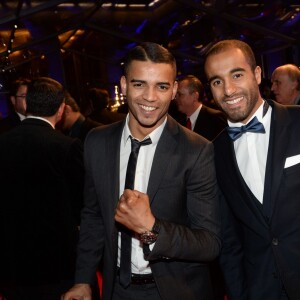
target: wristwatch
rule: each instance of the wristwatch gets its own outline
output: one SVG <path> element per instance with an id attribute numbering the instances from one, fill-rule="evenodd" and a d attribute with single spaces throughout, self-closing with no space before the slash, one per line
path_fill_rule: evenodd
<path id="1" fill-rule="evenodd" d="M 160 229 L 160 223 L 158 219 L 156 218 L 155 217 L 155 222 L 152 228 L 152 230 L 141 233 L 139 237 L 141 242 L 145 244 L 149 245 L 155 242 L 157 239 Z"/>

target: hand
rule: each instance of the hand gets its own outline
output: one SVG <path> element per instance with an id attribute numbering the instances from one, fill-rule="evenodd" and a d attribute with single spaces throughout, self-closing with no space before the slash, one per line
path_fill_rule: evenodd
<path id="1" fill-rule="evenodd" d="M 89 284 L 75 284 L 70 290 L 61 296 L 61 300 L 92 300 L 92 293 L 91 288 Z"/>
<path id="2" fill-rule="evenodd" d="M 135 190 L 126 189 L 123 193 L 119 200 L 116 210 L 115 216 L 115 220 L 130 229 L 139 234 L 148 230 L 151 230 L 155 222 L 155 218 L 151 211 L 148 195 Z"/>

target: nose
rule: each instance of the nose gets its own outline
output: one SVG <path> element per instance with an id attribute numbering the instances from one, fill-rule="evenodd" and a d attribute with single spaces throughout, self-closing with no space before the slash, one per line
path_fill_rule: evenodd
<path id="1" fill-rule="evenodd" d="M 148 101 L 153 101 L 157 100 L 157 92 L 155 87 L 147 87 L 149 88 L 145 89 L 143 96 L 144 99 Z"/>
<path id="2" fill-rule="evenodd" d="M 224 81 L 224 94 L 229 97 L 234 94 L 236 90 L 236 86 L 235 85 L 231 80 L 226 80 L 228 81 Z"/>
<path id="3" fill-rule="evenodd" d="M 274 83 L 272 83 L 271 90 L 273 92 L 274 92 L 276 88 L 276 84 Z"/>

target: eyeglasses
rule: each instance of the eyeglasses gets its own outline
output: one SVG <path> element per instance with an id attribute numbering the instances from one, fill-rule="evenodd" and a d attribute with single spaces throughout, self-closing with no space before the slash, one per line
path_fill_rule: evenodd
<path id="1" fill-rule="evenodd" d="M 26 98 L 26 95 L 15 95 L 16 98 Z"/>

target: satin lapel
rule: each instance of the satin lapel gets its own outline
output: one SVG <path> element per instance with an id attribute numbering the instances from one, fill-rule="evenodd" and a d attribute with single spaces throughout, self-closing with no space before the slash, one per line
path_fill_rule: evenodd
<path id="1" fill-rule="evenodd" d="M 163 131 L 158 143 L 153 160 L 147 191 L 150 200 L 150 204 L 152 202 L 158 189 L 166 170 L 168 165 L 170 162 L 170 155 L 174 150 L 177 144 L 177 140 L 176 135 L 178 131 L 177 123 L 172 119 L 168 117 L 167 123 Z"/>
<path id="2" fill-rule="evenodd" d="M 221 152 L 223 156 L 222 158 L 224 162 L 224 170 L 221 172 L 224 172 L 222 176 L 232 177 L 233 179 L 231 183 L 234 189 L 240 189 L 240 195 L 241 193 L 240 201 L 244 201 L 249 209 L 256 217 L 263 226 L 267 227 L 266 221 L 264 217 L 261 212 L 261 211 L 255 203 L 255 201 L 258 201 L 248 187 L 239 169 L 236 158 L 233 143 L 228 136 L 226 131 L 222 136 L 224 143 L 222 144 L 222 148 Z"/>
<path id="3" fill-rule="evenodd" d="M 102 182 L 106 185 L 104 189 L 106 192 L 106 200 L 105 202 L 108 207 L 107 212 L 113 214 L 107 219 L 113 222 L 108 226 L 112 226 L 111 231 L 113 235 L 112 240 L 114 247 L 112 248 L 116 251 L 117 247 L 118 233 L 116 225 L 114 221 L 114 214 L 115 210 L 119 197 L 119 190 L 120 182 L 119 184 L 120 164 L 120 145 L 123 127 L 124 127 L 124 122 L 121 122 L 111 133 L 105 145 L 105 161 L 102 175 L 108 180 Z M 115 253 L 116 258 L 117 253 Z"/>
<path id="4" fill-rule="evenodd" d="M 265 178 L 265 184 L 264 201 L 268 206 L 263 210 L 266 210 L 270 219 L 273 212 L 274 205 L 274 201 L 278 192 L 280 185 L 281 179 L 283 175 L 284 167 L 286 156 L 286 151 L 288 148 L 289 133 L 289 129 L 292 124 L 287 110 L 284 106 L 280 106 L 275 103 L 269 103 L 273 107 L 272 114 L 269 147 Z"/>

